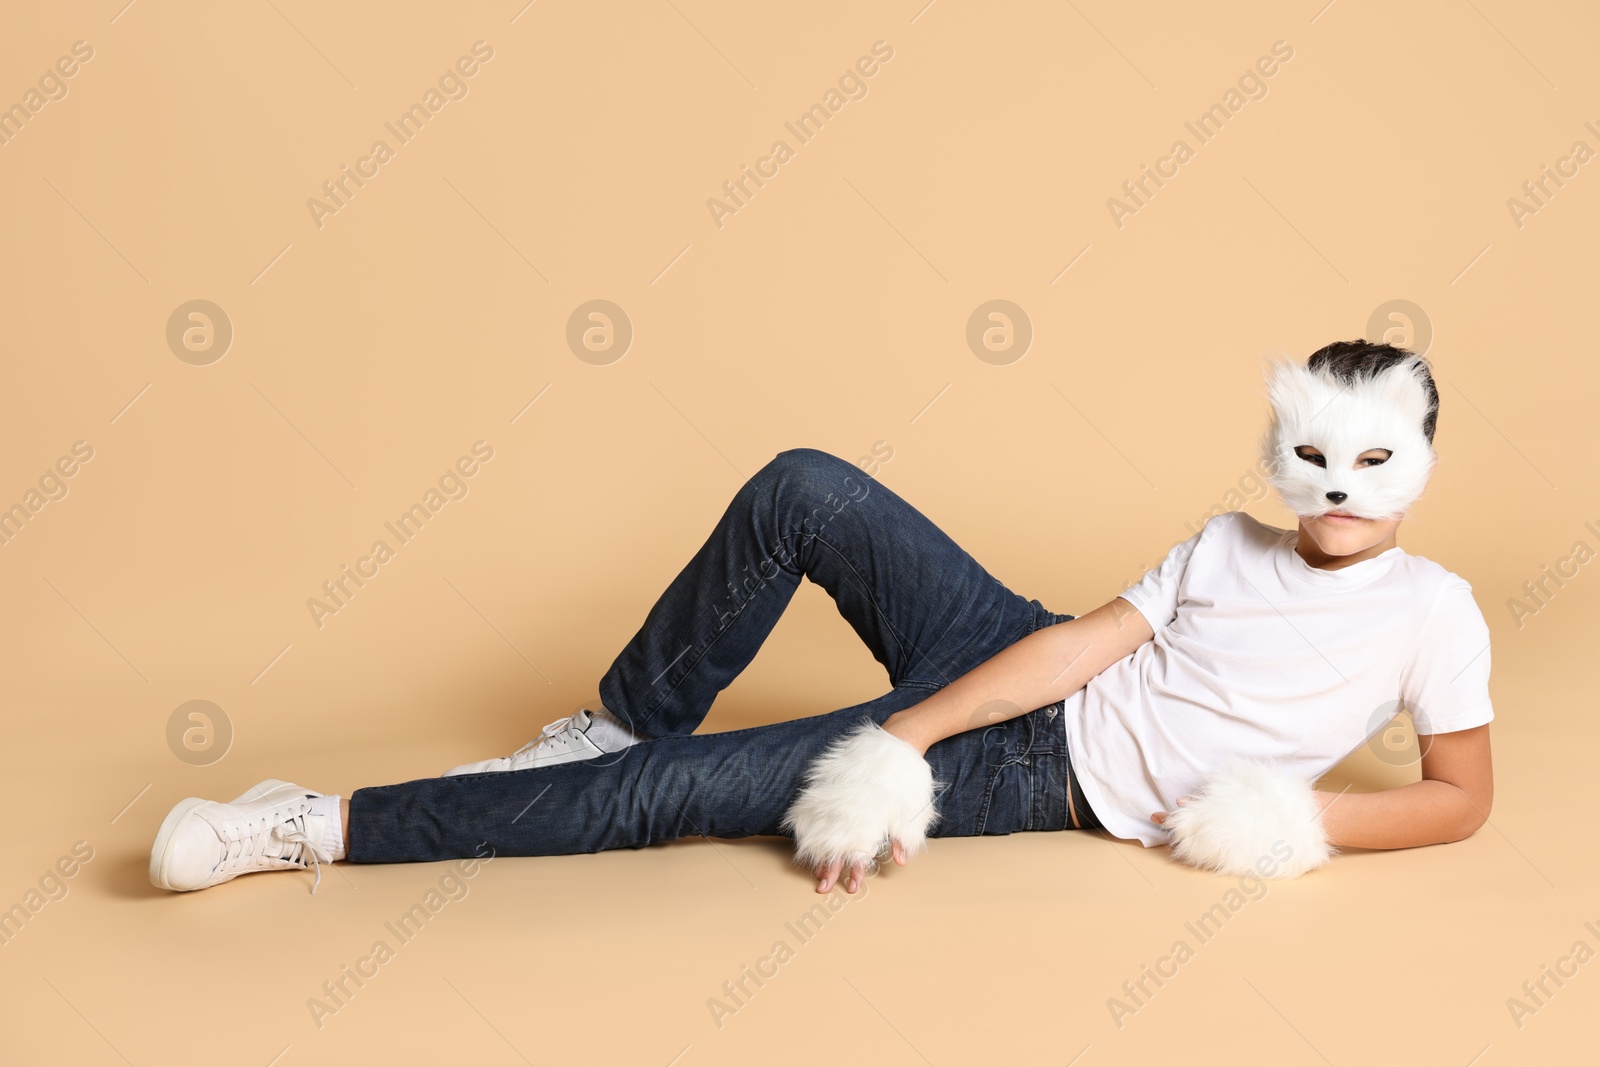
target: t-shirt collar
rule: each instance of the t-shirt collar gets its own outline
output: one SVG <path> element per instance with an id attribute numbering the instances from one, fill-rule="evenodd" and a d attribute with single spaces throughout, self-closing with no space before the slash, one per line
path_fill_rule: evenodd
<path id="1" fill-rule="evenodd" d="M 1359 583 L 1387 572 L 1404 552 L 1398 544 L 1375 556 L 1335 570 L 1325 570 L 1311 566 L 1296 551 L 1299 535 L 1299 528 L 1286 531 L 1280 543 L 1280 554 L 1288 556 L 1286 564 L 1290 571 L 1303 579 L 1327 585 L 1350 585 Z"/>

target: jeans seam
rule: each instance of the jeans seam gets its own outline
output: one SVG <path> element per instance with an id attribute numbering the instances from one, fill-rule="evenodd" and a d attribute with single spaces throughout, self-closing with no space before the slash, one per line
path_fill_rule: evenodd
<path id="1" fill-rule="evenodd" d="M 986 832 L 988 815 L 991 808 L 994 792 L 1000 774 L 1006 765 L 1002 763 L 989 774 L 984 793 L 984 798 L 979 811 L 975 833 L 980 836 Z"/>
<path id="2" fill-rule="evenodd" d="M 1039 763 L 1030 761 L 1028 778 L 1029 798 L 1029 813 L 1026 823 L 1025 829 L 1029 831 L 1037 831 L 1043 823 L 1043 803 L 1047 795 L 1039 789 L 1036 779 Z"/>
<path id="3" fill-rule="evenodd" d="M 1065 775 L 1059 753 L 1049 752 L 1036 762 L 1034 767 L 1033 786 L 1035 797 L 1033 829 L 1047 829 L 1052 825 L 1054 808 L 1052 783 L 1062 783 Z M 1066 823 L 1062 828 L 1070 828 L 1070 819 L 1063 814 L 1063 818 Z"/>
<path id="4" fill-rule="evenodd" d="M 819 543 L 833 552 L 843 567 L 847 570 L 878 616 L 882 621 L 886 630 L 895 640 L 902 658 L 906 658 L 908 641 L 895 627 L 892 619 L 879 602 L 874 588 L 856 569 L 845 553 L 827 540 L 821 532 L 810 535 Z M 892 671 L 890 681 L 892 686 L 898 687 L 902 682 L 894 678 Z M 913 646 L 912 652 L 921 652 Z"/>
<path id="5" fill-rule="evenodd" d="M 672 685 L 648 711 L 640 728 L 645 729 L 661 708 L 684 683 L 703 659 L 722 638 L 732 631 L 738 619 L 742 617 L 745 609 L 741 608 L 734 620 L 715 635 L 686 666 L 678 681 Z M 779 544 L 783 544 L 787 535 L 778 537 Z M 803 578 L 804 572 L 802 567 L 799 572 Z"/>

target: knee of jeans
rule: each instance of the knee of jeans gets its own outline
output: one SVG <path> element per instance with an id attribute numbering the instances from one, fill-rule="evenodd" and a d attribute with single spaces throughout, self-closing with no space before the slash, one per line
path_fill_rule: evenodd
<path id="1" fill-rule="evenodd" d="M 854 490 L 853 484 L 843 481 L 849 475 L 866 476 L 854 464 L 836 455 L 819 449 L 803 447 L 781 451 L 750 479 L 753 483 L 803 502 L 847 499 Z"/>
<path id="2" fill-rule="evenodd" d="M 798 447 L 779 451 L 760 473 L 771 475 L 802 476 L 837 468 L 838 464 L 849 464 L 841 458 L 824 450 L 807 447 Z"/>

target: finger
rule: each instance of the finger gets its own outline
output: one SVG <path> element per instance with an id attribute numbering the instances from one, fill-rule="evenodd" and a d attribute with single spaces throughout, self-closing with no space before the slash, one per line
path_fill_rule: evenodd
<path id="1" fill-rule="evenodd" d="M 828 863 L 819 867 L 819 880 L 817 892 L 826 893 L 831 889 L 837 880 L 843 867 L 843 861 L 839 860 Z"/>
<path id="2" fill-rule="evenodd" d="M 902 867 L 908 865 L 908 858 L 903 844 L 897 839 L 892 842 L 893 857 L 895 862 Z"/>
<path id="3" fill-rule="evenodd" d="M 1152 815 L 1152 821 L 1158 825 L 1164 825 L 1166 813 L 1162 812 L 1157 812 Z"/>
<path id="4" fill-rule="evenodd" d="M 861 886 L 865 873 L 865 864 L 856 864 L 851 867 L 846 888 L 848 893 L 855 894 Z"/>

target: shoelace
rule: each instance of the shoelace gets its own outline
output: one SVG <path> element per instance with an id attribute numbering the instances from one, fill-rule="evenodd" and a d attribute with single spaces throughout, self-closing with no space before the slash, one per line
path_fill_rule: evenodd
<path id="1" fill-rule="evenodd" d="M 574 716 L 568 716 L 546 726 L 541 730 L 541 734 L 518 750 L 511 758 L 514 762 L 518 758 L 535 750 L 547 743 L 564 746 L 571 740 L 567 735 L 572 726 Z"/>
<path id="2" fill-rule="evenodd" d="M 311 892 L 315 894 L 320 884 L 320 862 L 333 862 L 331 853 L 320 848 L 310 840 L 302 822 L 299 827 L 286 833 L 280 833 L 280 837 L 286 842 L 290 842 L 300 846 L 299 856 L 310 855 L 315 869 L 314 883 Z M 305 862 L 302 857 L 299 861 L 303 867 Z"/>
<path id="3" fill-rule="evenodd" d="M 228 834 L 223 827 L 217 827 L 227 842 L 225 854 L 218 866 L 218 870 L 228 870 L 252 864 L 260 858 L 279 860 L 303 868 L 308 854 L 316 872 L 311 892 L 315 894 L 320 884 L 320 862 L 333 862 L 332 854 L 316 845 L 309 836 L 305 823 L 311 807 L 303 800 L 290 807 L 278 806 L 246 819 L 238 832 Z M 276 854 L 269 850 L 274 838 L 289 848 Z"/>

